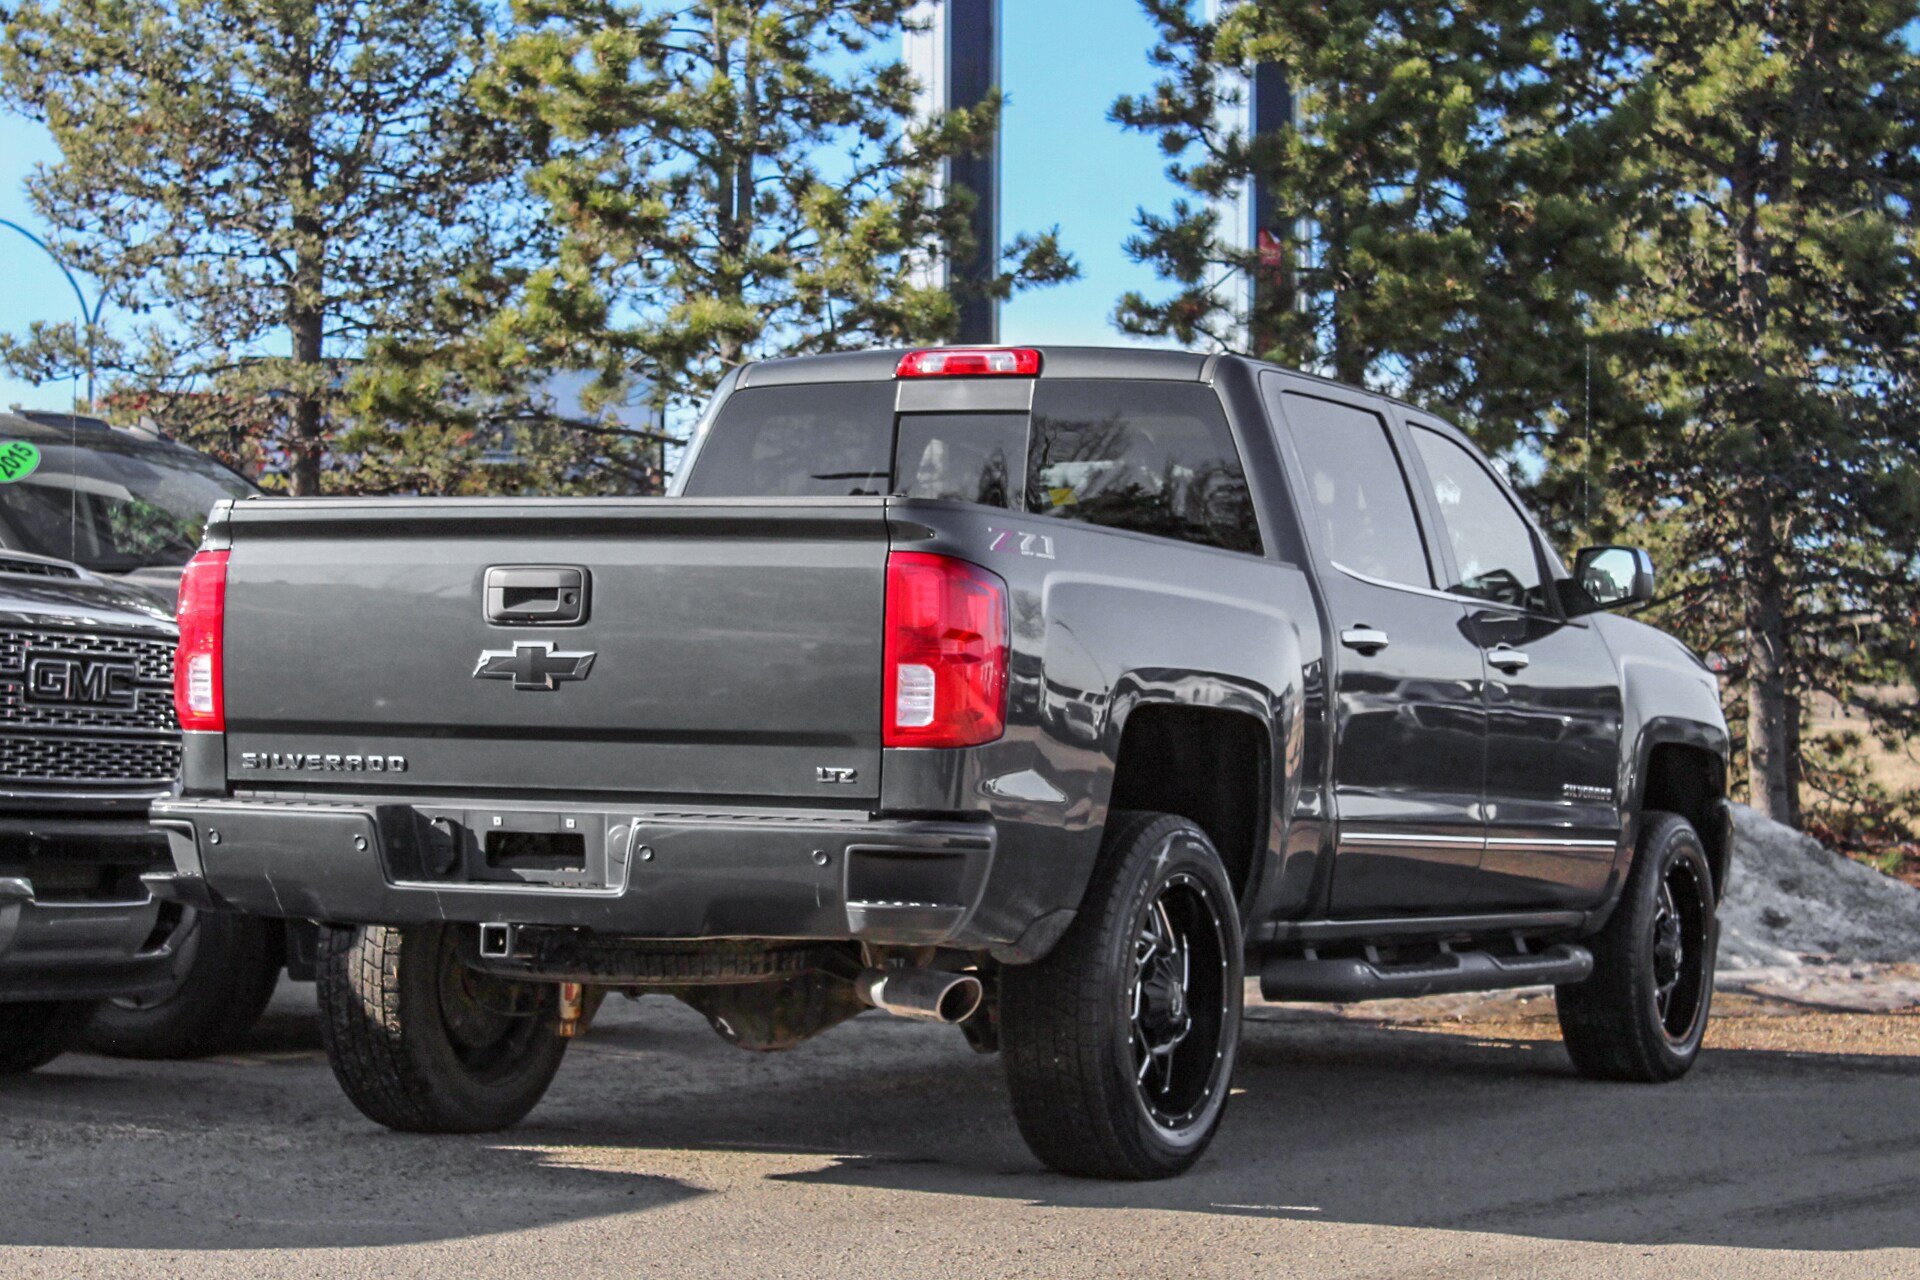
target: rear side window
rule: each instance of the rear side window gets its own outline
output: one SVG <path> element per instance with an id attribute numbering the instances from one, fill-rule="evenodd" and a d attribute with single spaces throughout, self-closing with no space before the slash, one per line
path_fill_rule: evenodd
<path id="1" fill-rule="evenodd" d="M 1034 391 L 1025 491 L 1028 511 L 1256 554 L 1262 547 L 1245 475 L 1221 406 L 1212 389 L 1192 383 L 1041 379 Z"/>
<path id="2" fill-rule="evenodd" d="M 1330 559 L 1343 568 L 1380 580 L 1418 586 L 1433 585 L 1410 491 L 1383 419 L 1373 412 L 1330 400 L 1288 392 L 1283 397 L 1287 423 L 1301 461 L 1321 541 Z"/>
<path id="3" fill-rule="evenodd" d="M 683 491 L 686 496 L 711 497 L 853 496 L 887 494 L 892 470 L 894 384 L 862 382 L 747 388 L 727 398 L 695 460 Z"/>

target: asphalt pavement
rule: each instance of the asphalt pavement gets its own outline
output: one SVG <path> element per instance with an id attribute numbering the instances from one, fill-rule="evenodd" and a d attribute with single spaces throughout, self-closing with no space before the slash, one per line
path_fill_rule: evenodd
<path id="1" fill-rule="evenodd" d="M 973 1054 L 957 1032 L 866 1015 L 786 1055 L 752 1056 L 723 1044 L 697 1015 L 667 999 L 611 1000 L 590 1037 L 574 1046 L 547 1101 L 521 1127 L 497 1136 L 446 1138 L 393 1135 L 360 1118 L 336 1089 L 320 1052 L 310 986 L 286 986 L 244 1054 L 162 1065 L 71 1055 L 33 1075 L 0 1083 L 0 1277 L 701 1277 L 1328 1277 L 1920 1276 L 1920 1015 L 1830 1014 L 1730 999 L 1711 1048 L 1689 1080 L 1668 1088 L 1593 1084 L 1571 1074 L 1542 1000 L 1451 1021 L 1383 1022 L 1268 1009 L 1254 1011 L 1222 1136 L 1195 1172 L 1158 1185 L 1085 1183 L 1043 1172 L 1013 1130 L 998 1060 Z"/>

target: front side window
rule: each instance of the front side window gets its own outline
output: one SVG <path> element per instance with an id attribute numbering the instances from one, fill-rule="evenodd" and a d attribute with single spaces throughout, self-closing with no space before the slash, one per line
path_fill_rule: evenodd
<path id="1" fill-rule="evenodd" d="M 1460 579 L 1448 588 L 1456 594 L 1539 611 L 1549 608 L 1531 529 L 1486 468 L 1462 445 L 1432 429 L 1415 425 L 1412 434 L 1431 482 L 1433 495 Z"/>
<path id="2" fill-rule="evenodd" d="M 1371 411 L 1320 397 L 1288 392 L 1283 395 L 1286 419 L 1301 462 L 1321 541 L 1330 560 L 1344 569 L 1386 582 L 1431 587 L 1432 579 L 1412 497 L 1383 419 Z"/>
<path id="3" fill-rule="evenodd" d="M 1025 493 L 1029 512 L 1258 554 L 1262 547 L 1246 478 L 1219 400 L 1211 388 L 1191 383 L 1115 380 L 1041 380 L 1034 391 Z"/>

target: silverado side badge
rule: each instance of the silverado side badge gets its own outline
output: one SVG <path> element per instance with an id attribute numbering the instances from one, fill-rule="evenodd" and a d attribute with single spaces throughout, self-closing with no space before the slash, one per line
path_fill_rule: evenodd
<path id="1" fill-rule="evenodd" d="M 475 679 L 511 680 L 514 690 L 554 690 L 560 683 L 584 680 L 588 676 L 597 655 L 594 651 L 557 651 L 553 643 L 520 641 L 509 650 L 483 650 L 472 674 Z"/>

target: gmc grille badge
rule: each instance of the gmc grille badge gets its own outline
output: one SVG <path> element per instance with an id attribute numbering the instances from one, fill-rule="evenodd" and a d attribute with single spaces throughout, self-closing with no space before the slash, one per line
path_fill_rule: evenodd
<path id="1" fill-rule="evenodd" d="M 136 685 L 138 673 L 134 660 L 37 655 L 28 657 L 26 665 L 25 697 L 28 702 L 44 704 L 90 706 L 124 710 L 135 707 L 138 696 Z"/>
<path id="2" fill-rule="evenodd" d="M 520 641 L 509 650 L 484 650 L 472 674 L 475 679 L 511 680 L 514 690 L 554 690 L 562 682 L 585 680 L 588 676 L 597 655 L 594 651 L 556 651 L 553 643 Z"/>

